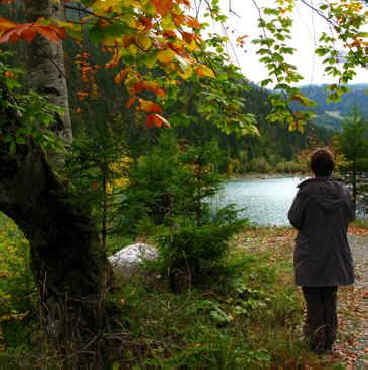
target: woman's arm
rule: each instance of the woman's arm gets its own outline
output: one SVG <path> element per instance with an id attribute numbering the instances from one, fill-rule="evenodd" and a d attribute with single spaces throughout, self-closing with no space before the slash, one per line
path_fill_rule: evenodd
<path id="1" fill-rule="evenodd" d="M 289 221 L 293 226 L 299 230 L 302 228 L 304 219 L 304 196 L 300 190 L 299 191 L 297 195 L 294 199 L 290 208 L 288 212 L 288 217 Z"/>

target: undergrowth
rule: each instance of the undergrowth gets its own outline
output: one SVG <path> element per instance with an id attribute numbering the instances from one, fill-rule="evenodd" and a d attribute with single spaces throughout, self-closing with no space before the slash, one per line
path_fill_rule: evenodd
<path id="1" fill-rule="evenodd" d="M 290 250 L 268 248 L 263 236 L 258 233 L 257 238 L 253 238 L 254 246 L 261 242 L 265 248 L 243 248 L 252 245 L 247 233 L 233 239 L 232 252 L 224 264 L 202 284 L 193 289 L 176 294 L 170 292 L 168 279 L 151 265 L 139 279 L 116 282 L 120 289 L 108 298 L 121 308 L 118 318 L 121 329 L 119 336 L 115 338 L 120 347 L 105 369 L 302 369 L 306 366 L 319 366 L 321 360 L 308 351 L 303 341 L 301 327 L 303 319 L 303 308 L 301 295 L 292 282 L 292 269 L 289 262 Z M 52 363 L 52 354 L 48 353 L 39 326 L 37 312 L 37 298 L 28 265 L 29 261 L 27 243 L 22 235 L 9 220 L 1 217 L 0 244 L 0 324 L 2 331 L 0 353 L 0 369 L 62 369 L 60 363 Z M 277 238 L 278 231 L 266 229 L 260 232 L 272 237 Z M 48 365 L 40 366 L 47 355 L 51 359 Z"/>

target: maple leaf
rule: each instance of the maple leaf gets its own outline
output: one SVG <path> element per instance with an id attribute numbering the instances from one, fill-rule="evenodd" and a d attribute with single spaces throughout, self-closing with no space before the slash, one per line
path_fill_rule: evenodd
<path id="1" fill-rule="evenodd" d="M 145 124 L 147 128 L 151 128 L 155 127 L 160 128 L 163 126 L 169 128 L 170 128 L 170 124 L 165 118 L 158 114 L 154 113 L 155 114 L 151 114 L 146 118 L 146 122 Z"/>

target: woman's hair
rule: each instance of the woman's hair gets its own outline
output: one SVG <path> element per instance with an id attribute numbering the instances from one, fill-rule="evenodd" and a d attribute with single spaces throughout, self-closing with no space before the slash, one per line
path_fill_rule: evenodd
<path id="1" fill-rule="evenodd" d="M 310 165 L 312 170 L 316 176 L 330 176 L 333 170 L 335 165 L 333 156 L 331 152 L 329 150 L 325 149 L 318 149 L 313 152 L 311 159 Z"/>

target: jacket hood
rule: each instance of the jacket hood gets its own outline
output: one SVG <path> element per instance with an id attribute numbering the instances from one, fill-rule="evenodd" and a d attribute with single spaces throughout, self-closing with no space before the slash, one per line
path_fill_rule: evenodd
<path id="1" fill-rule="evenodd" d="M 298 186 L 307 199 L 312 200 L 321 206 L 325 211 L 329 212 L 333 212 L 337 210 L 337 209 L 346 205 L 348 200 L 344 191 L 341 185 L 341 180 L 335 179 L 328 177 L 317 177 L 315 178 L 311 178 L 304 181 Z"/>

